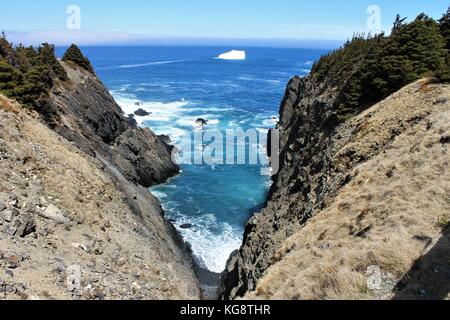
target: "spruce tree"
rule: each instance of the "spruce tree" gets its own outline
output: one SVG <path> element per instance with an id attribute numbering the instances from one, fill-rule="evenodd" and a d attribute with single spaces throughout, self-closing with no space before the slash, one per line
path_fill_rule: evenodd
<path id="1" fill-rule="evenodd" d="M 63 57 L 63 61 L 70 61 L 76 64 L 86 70 L 94 74 L 95 73 L 93 68 L 89 60 L 84 56 L 79 48 L 74 44 L 72 44 L 67 50 L 65 53 Z"/>
<path id="2" fill-rule="evenodd" d="M 41 64 L 47 66 L 50 71 L 52 76 L 61 80 L 67 80 L 67 74 L 57 59 L 55 55 L 55 49 L 54 45 L 52 45 L 45 43 L 39 47 L 38 51 L 39 57 Z"/>
<path id="3" fill-rule="evenodd" d="M 446 42 L 446 48 L 447 52 L 446 61 L 446 65 L 444 69 L 442 70 L 438 70 L 436 73 L 437 78 L 442 81 L 445 82 L 450 82 L 450 6 L 447 11 L 439 21 L 441 34 L 444 38 Z"/>

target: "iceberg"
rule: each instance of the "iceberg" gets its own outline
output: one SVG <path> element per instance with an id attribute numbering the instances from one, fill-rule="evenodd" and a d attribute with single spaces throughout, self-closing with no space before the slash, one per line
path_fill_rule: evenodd
<path id="1" fill-rule="evenodd" d="M 244 51 L 233 50 L 222 54 L 218 56 L 218 59 L 229 60 L 245 60 L 246 58 L 246 52 Z"/>

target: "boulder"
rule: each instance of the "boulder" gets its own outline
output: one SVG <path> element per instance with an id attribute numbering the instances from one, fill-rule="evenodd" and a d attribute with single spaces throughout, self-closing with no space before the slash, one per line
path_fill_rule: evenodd
<path id="1" fill-rule="evenodd" d="M 52 204 L 50 204 L 41 215 L 45 218 L 48 219 L 55 221 L 62 224 L 69 224 L 70 222 L 70 220 L 66 217 L 64 215 L 57 207 Z"/>
<path id="2" fill-rule="evenodd" d="M 194 226 L 193 225 L 188 223 L 189 224 L 184 224 L 179 227 L 182 229 L 190 229 Z"/>
<path id="3" fill-rule="evenodd" d="M 151 114 L 151 113 L 148 112 L 142 109 L 139 109 L 135 111 L 134 114 L 134 115 L 139 116 L 147 116 Z"/>
<path id="4" fill-rule="evenodd" d="M 33 219 L 28 215 L 24 215 L 26 216 L 21 217 L 21 223 L 19 227 L 17 229 L 15 235 L 23 238 L 35 232 L 36 230 L 36 225 Z"/>
<path id="5" fill-rule="evenodd" d="M 200 118 L 195 121 L 196 126 L 202 126 L 202 127 L 207 125 L 208 121 L 202 118 Z"/>
<path id="6" fill-rule="evenodd" d="M 3 215 L 4 221 L 9 222 L 11 222 L 15 217 L 19 215 L 19 213 L 17 209 L 13 208 L 14 209 L 9 209 L 3 212 Z"/>

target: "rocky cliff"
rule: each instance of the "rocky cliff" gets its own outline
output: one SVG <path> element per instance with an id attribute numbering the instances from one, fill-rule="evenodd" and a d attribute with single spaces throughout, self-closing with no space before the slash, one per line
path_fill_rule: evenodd
<path id="1" fill-rule="evenodd" d="M 96 76 L 70 62 L 61 62 L 69 78 L 54 84 L 45 103 L 41 103 L 37 111 L 29 111 L 13 101 L 1 96 L 0 103 L 0 270 L 0 294 L 2 298 L 54 299 L 198 299 L 200 295 L 199 285 L 193 271 L 191 258 L 173 226 L 163 218 L 163 212 L 157 199 L 150 194 L 147 187 L 160 183 L 178 173 L 179 169 L 171 160 L 171 149 L 166 138 L 157 136 L 148 129 L 141 129 L 123 115 L 120 108 Z"/>
<path id="2" fill-rule="evenodd" d="M 449 292 L 448 263 L 438 256 L 449 256 L 447 228 L 450 216 L 449 136 L 450 132 L 450 86 L 423 80 L 410 85 L 360 114 L 343 122 L 339 122 L 334 105 L 338 92 L 325 81 L 318 82 L 314 76 L 303 78 L 294 77 L 288 85 L 280 110 L 280 170 L 273 178 L 273 185 L 265 208 L 251 219 L 247 225 L 241 249 L 232 255 L 222 279 L 223 298 L 324 299 L 421 298 L 445 298 Z M 435 269 L 433 274 L 418 273 L 424 260 L 424 266 Z"/>

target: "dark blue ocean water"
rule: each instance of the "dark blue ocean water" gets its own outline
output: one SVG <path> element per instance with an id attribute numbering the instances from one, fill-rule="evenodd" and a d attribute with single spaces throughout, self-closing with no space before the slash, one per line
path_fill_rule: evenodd
<path id="1" fill-rule="evenodd" d="M 100 78 L 109 89 L 126 114 L 133 113 L 138 107 L 152 113 L 148 116 L 136 118 L 141 125 L 151 127 L 156 133 L 169 135 L 173 141 L 178 141 L 185 132 L 195 132 L 194 123 L 197 118 L 203 118 L 209 121 L 207 128 L 225 130 L 231 128 L 254 129 L 264 136 L 269 128 L 273 127 L 288 80 L 294 75 L 307 75 L 314 61 L 326 50 L 263 48 L 155 47 L 122 47 L 104 48 L 83 48 L 84 53 L 90 58 Z M 221 272 L 230 253 L 240 246 L 245 224 L 253 212 L 263 204 L 270 184 L 269 177 L 261 175 L 261 164 L 229 165 L 181 165 L 183 173 L 164 185 L 151 189 L 161 201 L 167 215 L 178 228 L 184 224 L 192 224 L 191 228 L 179 230 L 191 245 L 196 256 L 212 271 Z M 220 60 L 215 57 L 232 49 L 245 50 L 248 58 L 243 61 Z"/>

